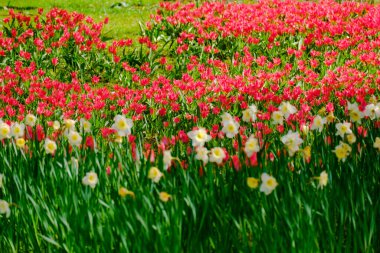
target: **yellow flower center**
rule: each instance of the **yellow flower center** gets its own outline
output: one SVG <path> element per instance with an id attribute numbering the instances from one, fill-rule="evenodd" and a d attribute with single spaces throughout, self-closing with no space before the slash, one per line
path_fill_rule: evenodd
<path id="1" fill-rule="evenodd" d="M 125 122 L 122 120 L 121 119 L 118 123 L 118 128 L 124 130 L 126 127 L 126 122 Z"/>
<path id="2" fill-rule="evenodd" d="M 228 126 L 228 130 L 229 132 L 233 132 L 235 130 L 235 126 L 233 124 L 229 124 Z"/>
<path id="3" fill-rule="evenodd" d="M 273 187 L 275 185 L 275 181 L 271 178 L 267 180 L 266 185 L 269 187 Z"/>
<path id="4" fill-rule="evenodd" d="M 203 140 L 205 135 L 204 133 L 200 132 L 198 132 L 196 136 L 196 139 L 199 141 Z"/>
<path id="5" fill-rule="evenodd" d="M 56 148 L 55 147 L 54 143 L 51 142 L 47 144 L 47 146 L 48 150 L 52 151 Z"/>

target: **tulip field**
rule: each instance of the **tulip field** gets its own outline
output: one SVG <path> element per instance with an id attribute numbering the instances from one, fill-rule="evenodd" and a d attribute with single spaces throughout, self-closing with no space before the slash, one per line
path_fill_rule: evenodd
<path id="1" fill-rule="evenodd" d="M 380 252 L 380 5 L 352 2 L 337 3 L 333 1 L 303 2 L 292 0 L 268 0 L 249 4 L 221 2 L 162 2 L 142 27 L 140 37 L 107 39 L 103 32 L 110 19 L 96 21 L 91 16 L 56 8 L 25 14 L 11 9 L 1 24 L 0 37 L 0 252 L 322 252 Z"/>

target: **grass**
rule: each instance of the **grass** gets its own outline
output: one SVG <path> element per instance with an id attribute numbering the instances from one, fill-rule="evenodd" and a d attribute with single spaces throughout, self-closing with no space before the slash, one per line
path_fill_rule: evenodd
<path id="1" fill-rule="evenodd" d="M 159 0 L 136 0 L 132 1 L 106 0 L 102 1 L 84 0 L 45 0 L 47 1 L 31 0 L 24 1 L 16 0 L 0 0 L 0 6 L 2 7 L 0 11 L 0 17 L 4 18 L 8 15 L 8 11 L 5 6 L 17 7 L 16 10 L 24 12 L 26 14 L 36 14 L 37 8 L 41 8 L 48 10 L 54 7 L 65 9 L 69 11 L 75 11 L 83 13 L 92 17 L 97 21 L 100 21 L 107 17 L 109 18 L 109 24 L 104 29 L 104 36 L 111 38 L 132 38 L 138 36 L 140 31 L 139 21 L 143 24 L 149 19 L 149 15 L 154 12 L 158 4 Z M 129 6 L 125 7 L 111 7 L 114 5 L 121 2 L 124 2 Z"/>

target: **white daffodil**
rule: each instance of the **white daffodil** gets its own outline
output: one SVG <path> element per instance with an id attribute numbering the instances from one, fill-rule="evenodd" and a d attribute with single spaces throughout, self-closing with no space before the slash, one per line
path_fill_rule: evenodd
<path id="1" fill-rule="evenodd" d="M 35 116 L 31 114 L 27 114 L 25 118 L 25 124 L 28 126 L 34 127 L 36 124 L 37 119 L 36 116 Z"/>
<path id="2" fill-rule="evenodd" d="M 347 122 L 343 122 L 345 123 L 337 123 L 336 126 L 337 131 L 336 135 L 338 135 L 342 137 L 343 139 L 345 135 L 346 134 L 352 134 L 352 130 L 350 129 L 351 125 L 351 123 Z"/>
<path id="3" fill-rule="evenodd" d="M 374 105 L 375 104 L 369 104 L 365 106 L 364 116 L 368 117 L 373 120 L 378 116 L 376 116 L 379 112 L 380 114 L 380 109 L 379 107 Z"/>
<path id="4" fill-rule="evenodd" d="M 311 130 L 319 130 L 317 131 L 322 132 L 323 129 L 325 124 L 326 124 L 326 118 L 322 118 L 322 117 L 318 115 L 314 117 L 313 122 L 311 126 Z"/>
<path id="5" fill-rule="evenodd" d="M 359 110 L 358 106 L 359 105 L 355 102 L 351 104 L 348 100 L 347 107 L 348 111 L 355 110 Z"/>
<path id="6" fill-rule="evenodd" d="M 350 118 L 352 122 L 359 122 L 360 124 L 362 117 L 363 119 L 364 115 L 360 110 L 357 103 L 356 102 L 352 104 L 349 101 L 348 103 L 347 110 L 348 108 Z"/>
<path id="7" fill-rule="evenodd" d="M 53 128 L 55 131 L 59 130 L 61 126 L 59 121 L 55 120 L 53 123 Z"/>
<path id="8" fill-rule="evenodd" d="M 119 136 L 126 136 L 130 134 L 131 132 L 131 128 L 133 127 L 133 123 L 132 119 L 126 118 L 125 116 L 121 115 L 116 115 L 114 119 L 114 124 L 112 125 L 112 129 L 115 129 L 117 132 Z"/>
<path id="9" fill-rule="evenodd" d="M 165 150 L 163 153 L 163 157 L 164 169 L 167 170 L 168 170 L 169 166 L 170 168 L 171 162 L 173 159 L 172 155 L 171 154 L 171 150 Z"/>
<path id="10" fill-rule="evenodd" d="M 303 141 L 300 137 L 299 133 L 297 132 L 292 132 L 290 129 L 287 134 L 285 136 L 281 137 L 281 140 L 287 148 L 288 151 L 290 156 L 292 156 L 299 150 L 299 146 L 303 143 Z"/>
<path id="11" fill-rule="evenodd" d="M 212 148 L 209 155 L 210 155 L 209 161 L 217 163 L 218 165 L 222 163 L 224 158 L 226 157 L 226 155 L 223 149 L 219 147 L 214 147 L 216 148 Z"/>
<path id="12" fill-rule="evenodd" d="M 359 109 L 355 110 L 350 110 L 349 113 L 350 118 L 352 122 L 356 122 L 361 123 L 361 119 L 365 116 L 364 115 Z"/>
<path id="13" fill-rule="evenodd" d="M 222 130 L 222 132 L 224 132 L 228 138 L 232 138 L 238 133 L 239 129 L 239 123 L 234 120 L 232 120 L 224 122 Z"/>
<path id="14" fill-rule="evenodd" d="M 82 138 L 80 134 L 78 132 L 74 131 L 70 131 L 67 135 L 68 140 L 70 144 L 70 145 L 74 146 L 78 146 L 77 147 L 81 144 L 82 140 Z"/>
<path id="15" fill-rule="evenodd" d="M 54 154 L 57 148 L 57 146 L 55 142 L 47 138 L 48 139 L 45 139 L 44 147 L 47 154 Z"/>
<path id="16" fill-rule="evenodd" d="M 10 127 L 9 125 L 3 122 L 1 122 L 0 125 L 0 140 L 1 140 L 5 139 L 10 138 L 10 131 L 11 133 Z"/>
<path id="17" fill-rule="evenodd" d="M 224 126 L 225 123 L 230 121 L 234 120 L 233 118 L 229 113 L 225 112 L 226 113 L 223 113 L 221 117 L 222 119 L 222 125 Z"/>
<path id="18" fill-rule="evenodd" d="M 257 107 L 254 105 L 252 105 L 247 108 L 247 109 L 243 111 L 243 115 L 242 120 L 246 122 L 252 122 L 256 121 L 257 117 L 256 115 L 257 111 Z"/>
<path id="19" fill-rule="evenodd" d="M 92 187 L 90 188 L 95 188 L 95 187 L 98 182 L 98 177 L 96 173 L 92 171 L 91 172 L 87 172 L 85 177 L 82 179 L 82 183 L 85 185 Z"/>
<path id="20" fill-rule="evenodd" d="M 22 122 L 21 124 L 16 122 L 11 124 L 11 135 L 16 138 L 23 137 L 24 135 L 25 126 Z"/>
<path id="21" fill-rule="evenodd" d="M 199 128 L 199 129 L 191 131 L 187 133 L 188 137 L 192 140 L 192 146 L 195 147 L 203 147 L 205 143 L 211 140 L 211 136 L 207 134 L 206 130 L 203 128 Z"/>
<path id="22" fill-rule="evenodd" d="M 260 187 L 260 191 L 266 193 L 264 194 L 269 195 L 278 185 L 277 181 L 276 180 L 273 176 L 268 175 L 267 173 L 263 173 L 261 176 L 261 179 L 262 183 Z"/>
<path id="23" fill-rule="evenodd" d="M 380 102 L 376 104 L 375 112 L 376 116 L 376 118 L 380 118 Z"/>
<path id="24" fill-rule="evenodd" d="M 250 136 L 246 142 L 245 145 L 244 150 L 247 156 L 250 157 L 254 154 L 253 153 L 259 152 L 260 148 L 258 139 L 252 136 Z"/>
<path id="25" fill-rule="evenodd" d="M 75 131 L 76 131 L 75 125 L 76 123 L 76 121 L 71 119 L 65 119 L 64 122 L 64 132 L 63 134 L 67 136 L 70 132 Z"/>
<path id="26" fill-rule="evenodd" d="M 326 186 L 328 182 L 328 173 L 327 175 L 326 171 L 322 171 L 319 177 L 318 178 L 319 181 L 318 188 L 322 188 Z"/>
<path id="27" fill-rule="evenodd" d="M 208 154 L 209 154 L 209 150 L 207 148 L 203 147 L 198 147 L 196 150 L 196 154 L 195 159 L 203 161 L 204 164 L 207 164 L 209 159 Z"/>
<path id="28" fill-rule="evenodd" d="M 289 116 L 297 112 L 297 111 L 296 107 L 295 107 L 288 102 L 282 102 L 279 107 L 279 111 L 281 111 L 286 119 L 288 119 Z"/>
<path id="29" fill-rule="evenodd" d="M 91 132 L 91 130 L 92 124 L 88 121 L 86 119 L 82 118 L 81 120 L 80 118 L 80 125 L 84 132 L 87 133 Z"/>
<path id="30" fill-rule="evenodd" d="M 271 116 L 273 124 L 278 125 L 283 125 L 284 118 L 284 114 L 280 111 L 274 111 Z"/>
<path id="31" fill-rule="evenodd" d="M 8 202 L 7 202 L 4 200 L 0 200 L 0 214 L 6 214 L 6 217 L 9 217 L 10 215 L 11 210 L 10 210 Z"/>

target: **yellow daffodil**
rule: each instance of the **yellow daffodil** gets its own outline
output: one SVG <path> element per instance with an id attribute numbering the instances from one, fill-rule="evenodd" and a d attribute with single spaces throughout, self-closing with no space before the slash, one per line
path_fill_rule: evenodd
<path id="1" fill-rule="evenodd" d="M 163 175 L 163 173 L 156 167 L 151 167 L 148 173 L 148 178 L 152 180 L 153 182 L 158 183 Z"/>
<path id="2" fill-rule="evenodd" d="M 159 195 L 160 200 L 164 202 L 165 202 L 169 201 L 172 197 L 171 195 L 166 192 L 160 192 Z"/>
<path id="3" fill-rule="evenodd" d="M 121 196 L 123 198 L 127 196 L 130 196 L 131 198 L 135 198 L 135 196 L 134 192 L 128 190 L 124 187 L 120 187 L 118 191 L 119 196 Z"/>
<path id="4" fill-rule="evenodd" d="M 24 148 L 25 146 L 25 144 L 26 142 L 24 138 L 17 138 L 16 141 L 16 146 L 20 148 Z"/>
<path id="5" fill-rule="evenodd" d="M 376 137 L 375 141 L 373 146 L 375 147 L 373 148 L 377 148 L 380 152 L 380 138 L 378 137 Z"/>
<path id="6" fill-rule="evenodd" d="M 259 184 L 259 180 L 253 177 L 248 177 L 247 180 L 247 184 L 249 188 L 253 189 L 257 188 Z"/>

